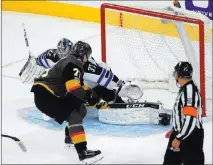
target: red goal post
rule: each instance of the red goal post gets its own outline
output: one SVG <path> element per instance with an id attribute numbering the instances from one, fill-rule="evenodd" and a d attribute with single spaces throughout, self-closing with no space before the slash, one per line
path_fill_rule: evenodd
<path id="1" fill-rule="evenodd" d="M 200 75 L 200 91 L 202 96 L 203 112 L 203 116 L 206 116 L 206 102 L 205 95 L 206 97 L 205 88 L 205 45 L 204 47 L 205 41 L 204 37 L 205 35 L 204 23 L 202 20 L 198 19 L 191 18 L 183 16 L 178 16 L 165 13 L 162 13 L 154 11 L 144 9 L 140 9 L 132 7 L 117 5 L 113 4 L 103 3 L 100 8 L 101 16 L 101 41 L 102 61 L 105 62 L 107 61 L 107 56 L 106 52 L 107 46 L 106 39 L 107 41 L 106 26 L 107 22 L 106 21 L 106 10 L 114 10 L 120 13 L 120 17 L 119 24 L 120 22 L 120 27 L 122 27 L 122 13 L 125 12 L 132 13 L 140 15 L 150 16 L 162 19 L 177 21 L 185 22 L 186 23 L 195 24 L 199 26 L 199 54 L 200 58 L 199 62 L 200 68 L 199 67 Z"/>

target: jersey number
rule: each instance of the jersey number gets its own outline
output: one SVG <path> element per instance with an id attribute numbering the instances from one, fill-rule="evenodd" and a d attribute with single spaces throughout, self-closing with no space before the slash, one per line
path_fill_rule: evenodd
<path id="1" fill-rule="evenodd" d="M 74 76 L 78 77 L 79 79 L 80 77 L 80 73 L 79 69 L 75 68 L 73 68 L 74 74 Z"/>
<path id="2" fill-rule="evenodd" d="M 77 68 L 73 68 L 74 74 L 74 76 L 78 77 L 79 79 L 80 77 L 80 72 Z M 48 69 L 40 76 L 42 77 L 46 77 L 47 76 L 50 69 Z"/>
<path id="3" fill-rule="evenodd" d="M 95 72 L 96 68 L 96 66 L 91 64 L 89 64 L 88 71 L 90 71 Z"/>
<path id="4" fill-rule="evenodd" d="M 45 70 L 45 71 L 41 76 L 42 78 L 43 76 L 43 78 L 47 76 L 50 69 L 49 69 Z"/>

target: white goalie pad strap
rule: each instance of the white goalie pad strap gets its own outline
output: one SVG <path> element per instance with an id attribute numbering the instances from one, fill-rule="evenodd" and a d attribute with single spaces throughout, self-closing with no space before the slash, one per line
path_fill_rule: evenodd
<path id="1" fill-rule="evenodd" d="M 41 74 L 42 73 L 43 73 L 45 69 L 42 67 L 37 65 L 35 57 L 31 56 L 29 56 L 28 60 L 25 64 L 21 71 L 20 70 L 19 76 L 20 76 L 23 83 L 33 83 L 34 79 L 35 78 L 40 76 Z"/>

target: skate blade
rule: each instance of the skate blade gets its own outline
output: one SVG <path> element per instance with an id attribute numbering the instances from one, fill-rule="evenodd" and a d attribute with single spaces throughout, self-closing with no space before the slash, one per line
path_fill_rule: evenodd
<path id="1" fill-rule="evenodd" d="M 64 148 L 67 149 L 75 150 L 73 149 L 75 149 L 74 144 L 64 144 Z"/>
<path id="2" fill-rule="evenodd" d="M 98 155 L 94 157 L 90 158 L 89 158 L 80 162 L 83 164 L 94 164 L 102 159 L 103 159 L 103 155 L 101 154 Z"/>

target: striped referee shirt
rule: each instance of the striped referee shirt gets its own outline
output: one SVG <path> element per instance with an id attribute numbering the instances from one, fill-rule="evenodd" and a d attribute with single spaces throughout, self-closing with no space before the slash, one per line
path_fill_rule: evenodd
<path id="1" fill-rule="evenodd" d="M 197 87 L 194 83 L 192 79 L 191 81 L 188 82 L 183 86 L 180 89 L 173 108 L 172 121 L 173 125 L 173 129 L 178 133 L 176 137 L 179 140 L 183 140 L 187 138 L 192 132 L 195 128 L 196 126 L 198 129 L 202 129 L 202 110 L 201 105 L 202 107 L 201 100 L 201 96 Z"/>

